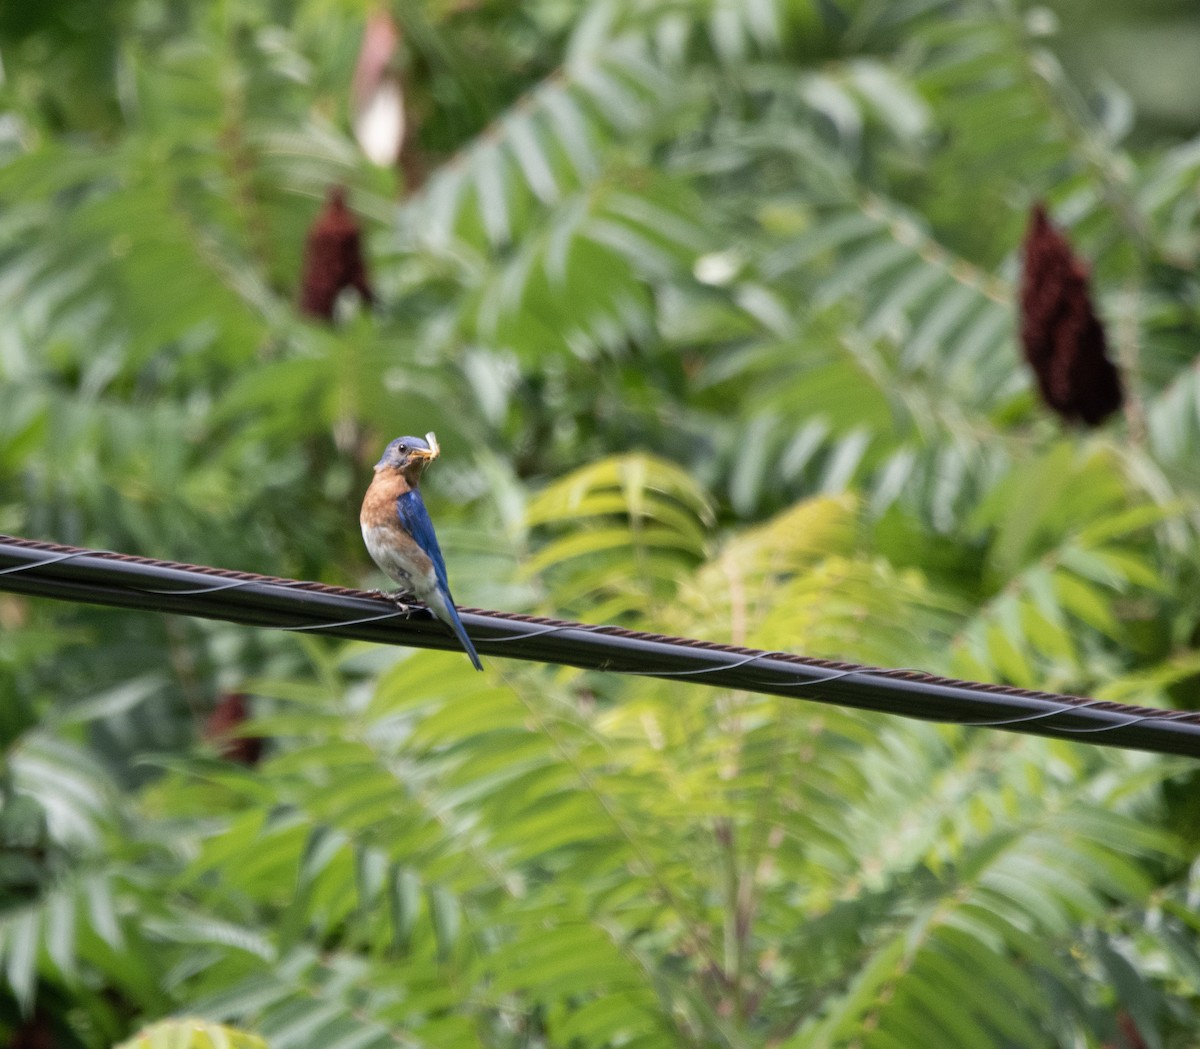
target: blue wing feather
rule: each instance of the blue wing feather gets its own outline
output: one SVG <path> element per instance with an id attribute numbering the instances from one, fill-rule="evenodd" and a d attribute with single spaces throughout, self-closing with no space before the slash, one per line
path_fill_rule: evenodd
<path id="1" fill-rule="evenodd" d="M 478 670 L 483 669 L 473 644 L 465 631 L 449 590 L 448 579 L 444 561 L 431 519 L 419 491 L 413 488 L 396 498 L 396 512 L 400 523 L 424 553 L 430 558 L 439 586 L 445 597 L 450 618 L 448 623 L 465 649 L 474 667 Z"/>
<path id="2" fill-rule="evenodd" d="M 439 584 L 449 597 L 448 579 L 444 561 L 432 522 L 419 491 L 414 488 L 397 497 L 396 512 L 402 526 L 432 562 Z"/>

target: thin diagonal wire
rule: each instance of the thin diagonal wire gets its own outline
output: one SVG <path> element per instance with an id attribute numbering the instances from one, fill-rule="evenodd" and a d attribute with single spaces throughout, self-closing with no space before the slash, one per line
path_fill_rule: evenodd
<path id="1" fill-rule="evenodd" d="M 281 628 L 291 632 L 316 631 L 329 630 L 331 626 L 346 627 L 378 622 L 402 617 L 407 618 L 411 616 L 416 609 L 392 609 L 391 611 L 371 616 L 348 620 L 338 620 L 333 623 L 323 623 L 292 626 L 285 626 Z"/>
<path id="2" fill-rule="evenodd" d="M 1150 719 L 1160 722 L 1167 722 L 1181 720 L 1183 715 L 1191 713 L 1187 711 L 1175 711 L 1158 712 L 1129 717 L 1126 721 L 1112 724 L 1074 728 L 1066 727 L 1062 730 L 1078 735 L 1106 732 L 1127 728 Z M 1068 713 L 1068 711 L 1061 711 L 1058 713 Z"/>
<path id="3" fill-rule="evenodd" d="M 964 719 L 961 723 L 967 727 L 978 727 L 1001 728 L 1043 720 L 1087 709 L 1107 706 L 1109 701 L 1092 700 L 1085 702 L 1061 705 L 1056 708 L 1010 718 L 996 719 Z M 1105 732 L 1139 722 L 1151 717 L 1163 720 L 1174 720 L 1191 715 L 1192 711 L 1163 712 L 1155 711 L 1151 713 L 1133 717 L 1124 722 L 1086 727 L 1060 726 L 1058 731 L 1075 734 Z M 870 678 L 877 675 L 870 671 L 844 671 L 824 678 L 790 684 L 787 688 L 818 687 L 833 681 L 854 676 Z"/>
<path id="4" fill-rule="evenodd" d="M 43 567 L 49 564 L 53 564 L 74 559 L 83 556 L 100 552 L 81 549 L 77 549 L 69 552 L 49 557 L 42 561 L 34 563 L 16 565 L 0 570 L 0 575 L 8 575 Z"/>
<path id="5" fill-rule="evenodd" d="M 228 579 L 216 584 L 201 587 L 185 588 L 162 588 L 142 587 L 136 588 L 145 593 L 169 595 L 200 595 L 245 587 L 259 583 L 251 577 L 245 579 Z M 290 585 L 297 587 L 301 585 L 301 581 L 291 581 Z M 280 581 L 273 584 L 281 586 L 286 585 L 288 581 Z"/>
<path id="6" fill-rule="evenodd" d="M 971 726 L 984 727 L 1004 727 L 1017 724 L 1031 722 L 1056 716 L 1061 714 L 1105 706 L 1106 701 L 1096 700 L 1089 701 L 1006 719 L 991 719 L 971 722 Z"/>
<path id="7" fill-rule="evenodd" d="M 749 656 L 735 663 L 717 666 L 675 671 L 651 671 L 653 677 L 660 678 L 670 678 L 702 675 L 722 671 L 736 670 L 760 660 L 761 656 Z M 623 670 L 616 672 L 630 674 L 643 674 L 647 671 L 639 670 Z"/>
<path id="8" fill-rule="evenodd" d="M 817 687 L 832 682 L 857 676 L 864 676 L 864 671 L 859 669 L 836 671 L 824 678 L 793 682 L 783 683 L 777 686 L 772 682 L 759 679 L 750 679 L 751 683 L 762 686 L 769 685 L 791 689 Z M 776 658 L 785 654 L 779 653 L 770 653 L 758 658 Z"/>
<path id="9" fill-rule="evenodd" d="M 815 688 L 814 700 L 975 727 L 1008 729 L 1066 738 L 1103 735 L 1102 743 L 1200 757 L 1200 712 L 1148 708 L 1001 685 L 954 680 L 912 669 L 887 669 L 632 630 L 614 625 L 575 623 L 516 613 L 460 608 L 484 654 L 505 651 L 518 658 L 663 678 L 710 679 L 719 686 L 782 695 Z M 418 603 L 400 608 L 383 595 L 344 587 L 53 544 L 0 535 L 0 569 L 0 589 L 79 601 L 196 615 L 294 631 L 324 632 L 378 642 L 450 649 L 458 644 Z M 388 600 L 388 610 L 363 616 L 366 606 Z M 750 676 L 744 671 L 756 665 L 761 673 Z M 145 585 L 156 580 L 169 585 Z"/>

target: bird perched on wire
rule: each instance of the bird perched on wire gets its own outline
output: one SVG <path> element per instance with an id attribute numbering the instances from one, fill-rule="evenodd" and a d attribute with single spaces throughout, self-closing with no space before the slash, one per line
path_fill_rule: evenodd
<path id="1" fill-rule="evenodd" d="M 360 514 L 362 533 L 368 552 L 379 567 L 406 592 L 415 596 L 454 632 L 477 670 L 483 669 L 475 649 L 463 626 L 450 593 L 444 561 L 429 515 L 419 490 L 422 472 L 441 453 L 435 435 L 429 432 L 424 439 L 410 436 L 400 437 L 390 442 L 374 468 L 375 476 L 365 495 Z"/>

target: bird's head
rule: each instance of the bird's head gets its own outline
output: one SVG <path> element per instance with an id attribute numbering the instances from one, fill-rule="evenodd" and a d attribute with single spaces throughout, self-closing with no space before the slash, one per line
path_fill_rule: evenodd
<path id="1" fill-rule="evenodd" d="M 412 483 L 418 480 L 424 468 L 441 453 L 435 436 L 431 431 L 424 439 L 412 436 L 399 437 L 388 444 L 381 458 L 374 468 L 377 473 L 384 470 L 394 470 L 400 472 Z"/>

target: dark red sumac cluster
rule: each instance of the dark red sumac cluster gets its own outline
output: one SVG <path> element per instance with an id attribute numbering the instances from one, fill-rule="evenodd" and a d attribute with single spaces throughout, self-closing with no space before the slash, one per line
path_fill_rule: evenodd
<path id="1" fill-rule="evenodd" d="M 346 204 L 345 189 L 339 186 L 330 190 L 324 207 L 310 228 L 306 242 L 300 300 L 300 308 L 309 315 L 332 321 L 338 295 L 347 288 L 354 288 L 366 303 L 374 303 L 374 294 L 369 282 L 361 244 L 361 231 L 356 219 Z"/>
<path id="2" fill-rule="evenodd" d="M 1096 426 L 1122 405 L 1123 397 L 1120 375 L 1108 356 L 1104 329 L 1094 310 L 1088 286 L 1089 270 L 1086 263 L 1074 255 L 1068 240 L 1050 223 L 1043 205 L 1037 204 L 1033 209 L 1024 244 L 1024 268 L 1020 294 L 1021 338 L 1025 356 L 1035 373 L 1043 401 L 1067 421 Z"/>

